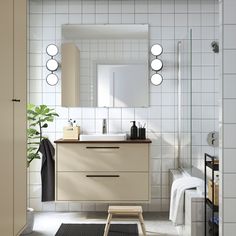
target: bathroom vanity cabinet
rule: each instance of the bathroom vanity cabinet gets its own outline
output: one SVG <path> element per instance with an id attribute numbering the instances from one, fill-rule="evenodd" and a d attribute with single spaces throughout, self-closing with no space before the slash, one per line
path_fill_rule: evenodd
<path id="1" fill-rule="evenodd" d="M 103 141 L 97 142 L 61 140 L 55 141 L 56 145 L 56 201 L 82 201 L 105 202 L 148 202 L 150 198 L 149 161 L 149 146 L 150 140 L 126 141 Z"/>

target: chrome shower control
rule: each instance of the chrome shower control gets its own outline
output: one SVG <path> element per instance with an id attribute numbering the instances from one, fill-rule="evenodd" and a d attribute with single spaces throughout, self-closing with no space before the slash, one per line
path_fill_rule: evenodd
<path id="1" fill-rule="evenodd" d="M 210 132 L 207 137 L 208 146 L 209 145 L 214 147 L 218 147 L 219 145 L 219 133 L 215 131 L 211 132 Z"/>

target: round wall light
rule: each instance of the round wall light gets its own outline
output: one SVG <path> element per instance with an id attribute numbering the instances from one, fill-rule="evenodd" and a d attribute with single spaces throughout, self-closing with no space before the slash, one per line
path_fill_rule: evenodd
<path id="1" fill-rule="evenodd" d="M 46 81 L 49 85 L 54 86 L 58 83 L 59 79 L 57 75 L 52 73 L 53 74 L 49 74 L 46 78 Z"/>
<path id="2" fill-rule="evenodd" d="M 157 56 L 161 55 L 163 51 L 163 49 L 161 45 L 160 44 L 156 44 L 151 47 L 151 51 L 152 55 Z"/>
<path id="3" fill-rule="evenodd" d="M 153 61 L 152 59 L 151 66 L 152 70 L 157 71 L 161 70 L 163 66 L 163 64 L 161 60 L 159 59 L 154 59 Z"/>
<path id="4" fill-rule="evenodd" d="M 162 75 L 161 75 L 157 73 L 155 74 L 153 74 L 151 78 L 151 83 L 154 85 L 160 85 L 162 83 L 163 79 Z"/>
<path id="5" fill-rule="evenodd" d="M 54 44 L 49 44 L 46 49 L 47 54 L 50 56 L 52 56 L 52 57 L 57 55 L 59 51 L 57 46 Z"/>
<path id="6" fill-rule="evenodd" d="M 49 59 L 46 64 L 47 69 L 50 71 L 56 71 L 57 70 L 59 66 L 58 62 L 54 59 Z"/>

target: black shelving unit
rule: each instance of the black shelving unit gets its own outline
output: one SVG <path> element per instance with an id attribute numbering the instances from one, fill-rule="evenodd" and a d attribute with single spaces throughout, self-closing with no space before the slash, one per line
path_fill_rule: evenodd
<path id="1" fill-rule="evenodd" d="M 210 234 L 215 236 L 216 234 L 216 227 L 218 227 L 219 226 L 214 223 L 215 212 L 216 214 L 219 210 L 219 208 L 218 206 L 214 204 L 214 196 L 215 192 L 214 185 L 214 172 L 219 170 L 219 164 L 220 163 L 216 162 L 216 157 L 210 155 L 206 153 L 205 154 L 204 158 L 205 164 L 204 176 L 205 182 L 205 236 L 207 236 L 207 222 L 208 224 L 207 217 L 207 205 L 211 210 L 211 217 L 213 222 L 212 225 L 212 230 Z M 212 202 L 207 196 L 207 168 L 210 168 L 211 170 L 212 189 L 212 197 L 211 195 Z"/>

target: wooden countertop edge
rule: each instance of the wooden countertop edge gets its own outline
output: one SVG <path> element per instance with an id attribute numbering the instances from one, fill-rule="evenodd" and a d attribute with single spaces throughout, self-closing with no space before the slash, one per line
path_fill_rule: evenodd
<path id="1" fill-rule="evenodd" d="M 111 141 L 84 141 L 68 139 L 64 140 L 66 139 L 57 139 L 59 140 L 55 140 L 54 143 L 82 143 L 129 143 L 133 144 L 137 143 L 135 144 L 141 143 L 139 144 L 146 143 L 151 143 L 153 142 L 149 139 L 142 140 L 140 139 L 133 140 Z"/>

